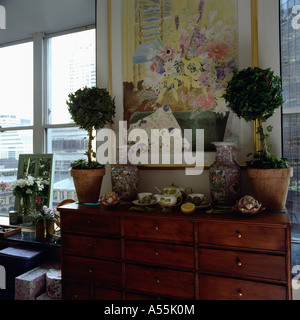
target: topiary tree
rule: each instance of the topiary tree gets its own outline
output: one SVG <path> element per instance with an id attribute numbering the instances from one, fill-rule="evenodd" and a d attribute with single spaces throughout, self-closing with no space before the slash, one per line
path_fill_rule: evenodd
<path id="1" fill-rule="evenodd" d="M 102 128 L 107 124 L 113 123 L 112 119 L 115 114 L 115 102 L 108 92 L 105 88 L 91 87 L 92 88 L 85 87 L 74 92 L 68 95 L 67 105 L 72 118 L 77 125 L 82 129 L 85 129 L 88 133 L 88 148 L 86 153 L 88 161 L 81 159 L 71 164 L 73 168 L 100 168 L 104 167 L 91 159 L 96 158 L 96 153 L 92 147 L 92 142 L 94 139 L 93 130 L 97 130 Z"/>
<path id="2" fill-rule="evenodd" d="M 258 126 L 256 134 L 258 134 L 261 142 L 262 149 L 253 154 L 253 161 L 247 161 L 247 165 L 251 167 L 270 168 L 287 168 L 287 164 L 286 159 L 276 159 L 270 152 L 272 146 L 266 143 L 273 128 L 272 126 L 268 126 L 265 131 L 263 124 L 265 122 L 274 114 L 275 110 L 283 104 L 281 81 L 280 77 L 274 75 L 274 72 L 269 68 L 264 70 L 257 67 L 253 68 L 249 67 L 240 71 L 235 71 L 231 80 L 229 81 L 228 86 L 223 97 L 228 104 L 228 106 L 239 118 L 243 118 L 248 122 L 258 120 Z"/>

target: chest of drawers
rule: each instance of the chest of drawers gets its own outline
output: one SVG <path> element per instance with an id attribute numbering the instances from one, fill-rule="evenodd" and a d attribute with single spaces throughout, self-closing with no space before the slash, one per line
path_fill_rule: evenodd
<path id="1" fill-rule="evenodd" d="M 98 206 L 89 206 L 71 204 L 58 208 L 61 213 L 63 299 L 118 299 L 208 299 L 212 300 L 223 299 L 291 299 L 291 263 L 290 222 L 288 213 L 273 213 L 265 212 L 256 216 L 247 217 L 234 214 L 214 215 L 198 212 L 188 216 L 179 212 L 163 213 L 159 210 L 149 213 L 131 213 L 128 207 L 122 206 L 115 210 L 108 210 Z"/>

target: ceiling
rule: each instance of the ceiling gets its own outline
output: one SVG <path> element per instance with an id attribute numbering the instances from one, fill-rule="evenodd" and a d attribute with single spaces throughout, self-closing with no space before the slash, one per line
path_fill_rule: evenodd
<path id="1" fill-rule="evenodd" d="M 65 30 L 95 23 L 95 0 L 0 0 L 0 4 L 5 8 L 6 14 L 6 29 L 0 29 L 0 44 L 26 39 L 32 37 L 33 34 L 37 32 L 52 33 L 58 31 Z"/>

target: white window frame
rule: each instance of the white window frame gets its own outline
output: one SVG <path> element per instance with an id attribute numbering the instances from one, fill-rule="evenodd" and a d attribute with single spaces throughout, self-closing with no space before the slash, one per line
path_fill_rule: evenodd
<path id="1" fill-rule="evenodd" d="M 46 34 L 44 33 L 35 33 L 33 37 L 18 41 L 2 44 L 0 44 L 0 48 L 24 43 L 32 41 L 33 43 L 33 125 L 13 127 L 0 128 L 1 132 L 11 131 L 32 130 L 33 136 L 33 154 L 46 153 L 47 151 L 47 130 L 49 129 L 73 127 L 78 128 L 75 123 L 50 124 L 48 120 L 49 105 L 48 104 L 49 74 L 50 69 L 49 56 L 50 51 L 47 45 L 48 39 L 59 36 L 97 28 L 95 24 L 92 24 L 87 26 L 75 28 L 53 33 Z"/>

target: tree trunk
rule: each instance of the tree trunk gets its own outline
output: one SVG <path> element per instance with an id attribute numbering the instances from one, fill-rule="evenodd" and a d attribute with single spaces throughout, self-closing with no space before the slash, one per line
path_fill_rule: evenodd
<path id="1" fill-rule="evenodd" d="M 265 154 L 268 154 L 266 142 L 266 138 L 264 133 L 263 122 L 262 124 L 262 119 L 259 118 L 258 121 L 258 126 L 259 124 L 258 131 L 259 136 L 260 134 L 260 139 L 262 147 L 262 151 L 263 150 Z"/>
<path id="2" fill-rule="evenodd" d="M 92 161 L 92 148 L 93 134 L 93 130 L 91 127 L 88 132 L 89 139 L 88 144 L 88 163 L 90 164 Z"/>

